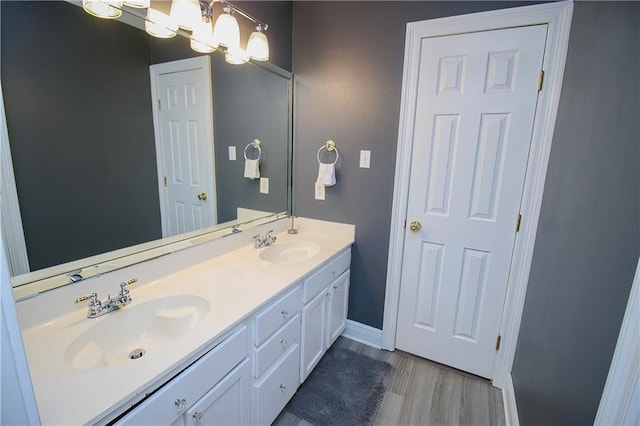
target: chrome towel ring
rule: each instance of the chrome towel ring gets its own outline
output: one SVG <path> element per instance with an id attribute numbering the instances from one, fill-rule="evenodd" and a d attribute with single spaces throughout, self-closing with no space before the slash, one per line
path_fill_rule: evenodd
<path id="1" fill-rule="evenodd" d="M 244 149 L 244 159 L 247 160 L 249 159 L 247 155 L 247 150 L 251 147 L 258 150 L 258 155 L 257 160 L 260 160 L 261 156 L 261 149 L 260 147 L 261 143 L 259 139 L 254 139 L 251 143 L 247 144 L 245 148 Z"/>
<path id="2" fill-rule="evenodd" d="M 326 163 L 334 165 L 338 162 L 339 158 L 339 152 L 333 140 L 329 140 L 317 150 L 317 160 L 319 164 L 323 164 L 320 159 L 320 154 L 323 149 L 327 150 L 329 152 L 335 151 L 336 155 L 336 160 L 332 163 Z"/>

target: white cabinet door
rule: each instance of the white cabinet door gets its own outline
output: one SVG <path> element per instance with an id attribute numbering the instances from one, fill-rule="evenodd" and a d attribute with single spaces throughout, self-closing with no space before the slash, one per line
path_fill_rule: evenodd
<path id="1" fill-rule="evenodd" d="M 322 291 L 303 308 L 302 315 L 301 355 L 300 376 L 300 382 L 302 383 L 320 360 L 324 353 L 328 310 L 328 305 L 330 293 L 328 288 Z"/>
<path id="2" fill-rule="evenodd" d="M 346 323 L 348 306 L 348 300 L 350 276 L 350 271 L 347 271 L 336 280 L 329 286 L 329 292 L 331 295 L 329 303 L 328 323 L 325 348 L 329 348 L 342 333 L 346 327 Z"/>
<path id="3" fill-rule="evenodd" d="M 207 393 L 185 413 L 185 425 L 244 425 L 250 423 L 251 407 L 251 370 L 249 361 L 245 360 Z"/>

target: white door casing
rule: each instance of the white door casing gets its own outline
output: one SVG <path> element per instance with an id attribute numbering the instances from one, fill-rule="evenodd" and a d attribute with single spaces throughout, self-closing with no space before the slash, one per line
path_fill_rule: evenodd
<path id="1" fill-rule="evenodd" d="M 217 213 L 214 166 L 215 162 L 213 139 L 213 116 L 210 60 L 208 56 L 204 56 L 150 66 L 154 117 L 154 128 L 156 136 L 156 148 L 163 237 L 171 236 L 211 226 L 217 224 Z"/>
<path id="2" fill-rule="evenodd" d="M 509 270 L 536 106 L 547 26 L 539 25 L 423 39 L 421 48 L 408 205 L 407 220 L 422 222 L 422 230 L 406 230 L 396 345 L 400 349 L 485 377 L 491 377 L 497 337 Z"/>
<path id="3" fill-rule="evenodd" d="M 391 227 L 382 337 L 382 347 L 391 351 L 395 348 L 397 319 L 399 308 L 400 281 L 404 252 L 405 222 L 407 218 L 409 174 L 412 150 L 414 113 L 412 109 L 417 86 L 420 46 L 423 38 L 443 36 L 507 28 L 546 24 L 548 28 L 543 67 L 545 73 L 544 84 L 539 96 L 532 136 L 531 147 L 521 206 L 522 219 L 520 232 L 516 236 L 512 262 L 500 329 L 502 340 L 492 376 L 494 386 L 502 388 L 510 372 L 513 362 L 534 246 L 547 167 L 557 112 L 566 58 L 573 5 L 570 1 L 558 2 L 442 18 L 408 24 L 406 37 L 399 133 Z"/>

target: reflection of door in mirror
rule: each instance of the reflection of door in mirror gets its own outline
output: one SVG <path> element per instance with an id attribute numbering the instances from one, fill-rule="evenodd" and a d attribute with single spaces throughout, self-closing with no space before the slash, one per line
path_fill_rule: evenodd
<path id="1" fill-rule="evenodd" d="M 217 224 L 216 215 L 217 211 L 215 186 L 213 134 L 212 117 L 212 96 L 210 60 L 208 56 L 192 58 L 150 66 L 152 97 L 158 101 L 153 110 L 156 144 L 159 190 L 163 237 L 167 237 L 208 227 Z"/>

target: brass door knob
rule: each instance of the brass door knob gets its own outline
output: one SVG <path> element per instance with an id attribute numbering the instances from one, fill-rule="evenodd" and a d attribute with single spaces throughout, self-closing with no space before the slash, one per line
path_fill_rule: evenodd
<path id="1" fill-rule="evenodd" d="M 197 196 L 198 199 L 202 201 L 208 200 L 207 199 L 207 194 L 203 192 L 204 193 L 202 193 L 198 195 Z"/>
<path id="2" fill-rule="evenodd" d="M 409 229 L 413 232 L 419 232 L 422 226 L 420 222 L 418 221 L 411 221 Z"/>

